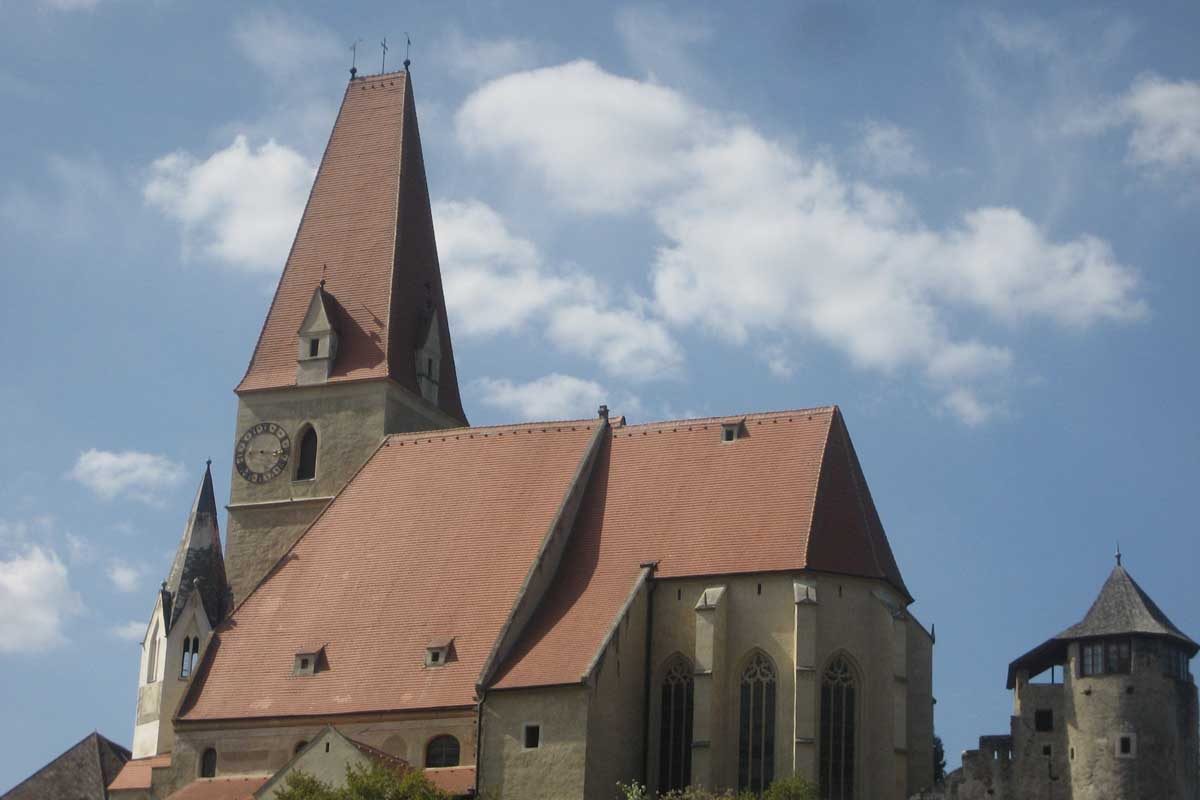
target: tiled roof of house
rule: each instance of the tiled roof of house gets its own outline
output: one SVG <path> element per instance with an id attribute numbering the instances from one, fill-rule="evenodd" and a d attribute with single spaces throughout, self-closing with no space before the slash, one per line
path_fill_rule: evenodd
<path id="1" fill-rule="evenodd" d="M 117 775 L 108 785 L 108 790 L 147 789 L 151 788 L 152 770 L 157 767 L 168 767 L 171 762 L 171 753 L 165 753 L 148 757 L 130 760 L 125 763 Z"/>
<path id="2" fill-rule="evenodd" d="M 197 779 L 168 796 L 167 800 L 252 800 L 255 791 L 269 779 L 266 775 L 259 777 L 222 777 Z"/>
<path id="3" fill-rule="evenodd" d="M 420 397 L 414 356 L 422 326 L 427 324 L 430 308 L 436 309 L 441 335 L 438 405 L 449 416 L 465 422 L 454 363 L 411 83 L 405 71 L 350 81 L 299 227 L 249 367 L 237 390 L 241 392 L 296 385 L 297 335 L 315 290 L 324 278 L 327 306 L 340 342 L 329 382 L 390 377 Z"/>
<path id="4" fill-rule="evenodd" d="M 458 766 L 460 767 L 428 768 L 423 769 L 424 774 L 435 786 L 453 797 L 465 796 L 471 794 L 475 788 L 476 770 L 475 766 Z"/>
<path id="5" fill-rule="evenodd" d="M 549 594 L 492 686 L 503 688 L 578 682 L 636 582 L 643 563 L 657 561 L 657 578 L 814 569 L 884 579 L 907 597 L 907 592 L 880 524 L 839 411 L 835 407 L 631 426 L 612 430 L 610 446 L 600 455 L 568 550 Z M 722 426 L 742 421 L 742 435 L 733 442 L 722 442 Z"/>
<path id="6" fill-rule="evenodd" d="M 577 422 L 462 429 L 389 437 L 255 591 L 219 627 L 180 714 L 184 720 L 338 714 L 350 712 L 471 706 L 476 681 L 597 428 L 597 420 Z M 324 642 L 328 668 L 307 676 L 292 676 L 295 648 L 316 641 Z M 424 667 L 426 645 L 435 636 L 453 636 L 456 659 L 439 667 Z"/>
<path id="7" fill-rule="evenodd" d="M 44 800 L 48 798 L 69 798 L 73 800 L 103 800 L 107 797 L 106 787 L 132 755 L 128 750 L 97 733 L 93 732 L 48 763 L 28 778 L 0 796 L 0 800 Z"/>

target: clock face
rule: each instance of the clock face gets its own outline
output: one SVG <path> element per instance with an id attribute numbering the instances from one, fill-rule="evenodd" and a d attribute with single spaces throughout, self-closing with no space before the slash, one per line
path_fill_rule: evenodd
<path id="1" fill-rule="evenodd" d="M 235 452 L 235 466 L 240 475 L 249 482 L 259 484 L 266 483 L 281 474 L 286 467 L 290 455 L 291 441 L 285 430 L 276 423 L 262 422 L 252 426 L 239 438 Z"/>

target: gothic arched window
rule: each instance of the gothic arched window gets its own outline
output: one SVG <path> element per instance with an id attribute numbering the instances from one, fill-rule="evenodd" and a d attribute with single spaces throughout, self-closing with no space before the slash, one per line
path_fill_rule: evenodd
<path id="1" fill-rule="evenodd" d="M 460 762 L 460 748 L 458 740 L 452 735 L 439 735 L 431 740 L 426 747 L 425 767 L 449 767 L 458 766 Z"/>
<path id="2" fill-rule="evenodd" d="M 761 651 L 752 655 L 742 673 L 740 688 L 740 708 L 738 768 L 738 790 L 748 789 L 756 793 L 762 792 L 773 780 L 774 766 L 776 699 L 776 672 L 773 662 Z"/>
<path id="3" fill-rule="evenodd" d="M 658 788 L 663 792 L 685 788 L 690 782 L 693 723 L 694 685 L 692 665 L 680 655 L 670 662 L 661 686 L 661 707 L 660 748 Z"/>
<path id="4" fill-rule="evenodd" d="M 308 427 L 301 438 L 295 480 L 312 480 L 315 476 L 318 439 L 314 428 Z"/>
<path id="5" fill-rule="evenodd" d="M 200 765 L 200 778 L 211 778 L 216 776 L 217 760 L 217 754 L 214 748 L 207 748 L 202 755 Z"/>
<path id="6" fill-rule="evenodd" d="M 156 677 L 157 658 L 159 646 L 158 637 L 158 626 L 156 621 L 152 632 L 148 640 L 148 650 L 146 683 L 151 683 L 155 681 Z"/>
<path id="7" fill-rule="evenodd" d="M 821 797 L 831 800 L 851 800 L 854 796 L 856 714 L 856 683 L 853 670 L 845 658 L 839 656 L 829 664 L 822 675 L 819 766 Z"/>
<path id="8" fill-rule="evenodd" d="M 180 677 L 185 678 L 190 676 L 192 663 L 191 652 L 191 637 L 184 637 L 182 645 L 181 662 Z"/>

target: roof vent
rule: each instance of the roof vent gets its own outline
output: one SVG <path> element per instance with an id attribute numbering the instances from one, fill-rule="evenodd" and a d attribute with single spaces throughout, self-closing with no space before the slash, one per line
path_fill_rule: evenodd
<path id="1" fill-rule="evenodd" d="M 454 650 L 454 637 L 436 637 L 427 644 L 424 663 L 426 667 L 439 667 L 456 660 L 456 654 Z"/>
<path id="2" fill-rule="evenodd" d="M 294 656 L 293 675 L 299 676 L 314 675 L 316 672 L 327 668 L 324 654 L 325 646 L 323 645 L 306 646 L 297 651 Z"/>
<path id="3" fill-rule="evenodd" d="M 722 423 L 722 443 L 729 443 L 734 441 L 747 435 L 743 418 L 737 421 Z"/>

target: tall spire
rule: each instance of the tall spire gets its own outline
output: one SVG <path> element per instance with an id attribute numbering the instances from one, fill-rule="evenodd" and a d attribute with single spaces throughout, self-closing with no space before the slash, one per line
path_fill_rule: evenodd
<path id="1" fill-rule="evenodd" d="M 218 523 L 218 513 L 211 473 L 211 461 L 208 461 L 171 567 L 162 590 L 170 597 L 170 609 L 163 609 L 169 631 L 181 614 L 192 591 L 198 591 L 211 625 L 215 626 L 223 616 L 227 586 Z"/>
<path id="2" fill-rule="evenodd" d="M 436 405 L 447 415 L 465 423 L 453 357 L 411 79 L 405 71 L 350 81 L 298 230 L 249 367 L 237 390 L 243 392 L 296 386 L 296 334 L 307 312 L 313 289 L 322 277 L 337 310 L 332 323 L 339 335 L 338 351 L 325 382 L 390 378 L 419 397 L 420 391 L 416 357 L 428 313 L 425 304 L 427 293 L 437 317 L 440 358 Z"/>

